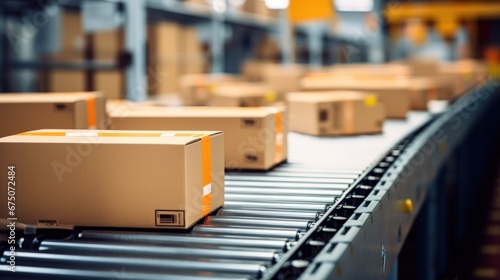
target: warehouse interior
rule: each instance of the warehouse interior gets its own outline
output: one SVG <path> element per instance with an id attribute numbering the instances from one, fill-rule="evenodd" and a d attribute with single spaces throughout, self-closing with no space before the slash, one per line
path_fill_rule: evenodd
<path id="1" fill-rule="evenodd" d="M 500 279 L 500 111 L 500 0 L 5 0 L 1 0 L 0 13 L 0 279 L 170 279 L 193 280 L 230 279 Z"/>

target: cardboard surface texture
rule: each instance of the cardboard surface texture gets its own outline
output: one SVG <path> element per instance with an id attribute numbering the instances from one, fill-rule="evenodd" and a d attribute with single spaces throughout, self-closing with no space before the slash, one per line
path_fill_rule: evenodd
<path id="1" fill-rule="evenodd" d="M 113 129 L 136 129 L 141 130 L 156 129 L 179 129 L 202 130 L 214 130 L 223 131 L 225 135 L 225 168 L 230 169 L 249 169 L 266 170 L 283 161 L 287 158 L 287 122 L 282 111 L 276 108 L 268 107 L 243 108 L 233 107 L 179 107 L 175 108 L 143 106 L 136 107 L 128 106 L 109 112 Z"/>
<path id="2" fill-rule="evenodd" d="M 80 226 L 142 228 L 188 228 L 204 216 L 223 205 L 224 199 L 223 133 L 208 131 L 101 131 L 77 130 L 37 130 L 0 139 L 0 168 L 7 170 L 9 166 L 15 166 L 16 179 L 16 216 L 19 223 L 57 227 Z M 6 200 L 1 203 L 0 218 L 7 219 L 8 211 Z M 1 197 L 7 197 L 7 186 L 0 191 Z M 4 182 L 8 181 L 7 172 L 3 172 L 0 177 Z"/>
<path id="3" fill-rule="evenodd" d="M 83 92 L 79 93 L 64 93 L 0 94 L 0 119 L 5 120 L 0 123 L 0 137 L 6 136 L 22 132 L 38 129 L 52 128 L 53 129 L 80 129 L 95 128 L 102 129 L 106 128 L 107 124 L 105 104 L 105 99 L 100 93 Z"/>
<path id="4" fill-rule="evenodd" d="M 245 107 L 253 107 L 266 106 L 277 100 L 277 93 L 268 86 L 260 84 L 240 83 L 223 83 L 218 85 L 214 85 L 210 97 L 210 105 L 215 106 Z"/>
<path id="5" fill-rule="evenodd" d="M 379 100 L 384 104 L 387 118 L 404 119 L 410 108 L 411 100 L 411 92 L 408 87 L 408 83 L 404 80 L 395 80 L 391 78 L 381 79 L 370 79 L 366 80 L 354 77 L 347 76 L 343 77 L 328 75 L 323 75 L 319 76 L 315 75 L 308 75 L 301 80 L 301 85 L 304 91 L 333 90 L 341 90 L 358 91 L 370 94 L 376 94 Z"/>
<path id="6" fill-rule="evenodd" d="M 287 97 L 291 131 L 314 135 L 348 135 L 381 133 L 384 119 L 385 118 L 384 105 L 380 103 L 375 95 L 369 95 L 357 92 L 345 91 L 333 91 L 329 92 L 290 93 Z"/>
<path id="7" fill-rule="evenodd" d="M 216 85 L 221 83 L 230 82 L 234 82 L 238 80 L 236 76 L 228 74 L 187 74 L 180 77 L 180 94 L 183 104 L 187 106 L 203 106 L 208 104 L 210 100 L 210 95 Z"/>

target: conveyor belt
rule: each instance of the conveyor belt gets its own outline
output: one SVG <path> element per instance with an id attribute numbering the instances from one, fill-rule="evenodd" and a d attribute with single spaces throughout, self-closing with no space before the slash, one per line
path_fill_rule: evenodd
<path id="1" fill-rule="evenodd" d="M 224 207 L 202 220 L 189 231 L 148 231 L 133 229 L 86 229 L 78 228 L 72 231 L 58 231 L 38 230 L 19 239 L 20 247 L 16 256 L 16 274 L 7 271 L 8 250 L 4 252 L 0 266 L 0 277 L 7 276 L 11 279 L 68 279 L 289 279 L 298 278 L 310 265 L 322 250 L 335 247 L 330 243 L 331 238 L 348 234 L 343 226 L 359 206 L 368 207 L 367 197 L 375 195 L 372 191 L 393 164 L 418 135 L 435 121 L 429 113 L 410 112 L 408 121 L 386 121 L 383 135 L 330 138 L 320 138 L 290 133 L 290 162 L 283 164 L 268 172 L 229 172 L 226 177 L 226 202 Z"/>

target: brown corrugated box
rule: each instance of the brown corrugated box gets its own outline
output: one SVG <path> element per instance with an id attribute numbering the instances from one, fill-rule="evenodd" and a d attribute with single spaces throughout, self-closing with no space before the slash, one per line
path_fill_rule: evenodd
<path id="1" fill-rule="evenodd" d="M 411 92 L 406 81 L 391 78 L 381 79 L 371 79 L 365 80 L 357 78 L 353 76 L 341 76 L 329 74 L 323 74 L 319 75 L 311 74 L 301 79 L 301 86 L 304 91 L 333 90 L 346 90 L 359 91 L 371 94 L 376 94 L 379 100 L 384 104 L 386 111 L 386 117 L 388 118 L 405 119 L 408 111 L 409 111 L 411 102 Z"/>
<path id="2" fill-rule="evenodd" d="M 444 80 L 449 81 L 450 85 L 452 89 L 452 97 L 455 98 L 459 97 L 466 93 L 468 90 L 477 85 L 483 81 L 487 80 L 488 76 L 487 68 L 485 64 L 481 61 L 469 60 L 460 60 L 460 61 L 445 63 L 441 63 L 439 69 L 440 73 L 439 76 Z"/>
<path id="3" fill-rule="evenodd" d="M 357 92 L 343 91 L 334 91 L 330 92 L 315 92 L 291 93 L 287 96 L 290 125 L 290 130 L 302 133 L 321 136 L 326 135 L 348 135 L 381 133 L 385 116 L 384 105 L 380 103 L 375 95 L 369 95 Z"/>
<path id="4" fill-rule="evenodd" d="M 277 100 L 277 93 L 268 86 L 260 84 L 242 83 L 223 83 L 213 86 L 210 96 L 210 105 L 215 106 L 244 107 L 253 107 L 266 106 Z"/>
<path id="5" fill-rule="evenodd" d="M 180 77 L 180 93 L 181 99 L 184 105 L 191 106 L 200 106 L 207 105 L 210 100 L 210 94 L 213 90 L 214 87 L 218 84 L 228 82 L 234 82 L 238 80 L 236 76 L 228 74 L 187 74 Z"/>
<path id="6" fill-rule="evenodd" d="M 285 100 L 285 95 L 289 92 L 296 92 L 301 90 L 300 84 L 300 80 L 307 72 L 307 68 L 303 66 L 296 64 L 285 65 L 277 64 L 265 64 L 261 69 L 263 76 L 262 81 L 276 91 L 278 100 Z"/>
<path id="7" fill-rule="evenodd" d="M 283 161 L 287 158 L 287 123 L 282 111 L 276 108 L 268 107 L 250 107 L 246 108 L 232 107 L 162 107 L 141 107 L 125 106 L 109 112 L 113 129 L 137 129 L 141 130 L 154 129 L 174 129 L 219 130 L 225 132 L 225 166 L 229 169 L 255 169 L 266 170 Z"/>
<path id="8" fill-rule="evenodd" d="M 437 74 L 438 76 L 439 70 L 439 65 L 437 60 L 429 58 L 415 57 L 414 57 L 404 61 L 405 65 L 409 66 L 411 75 L 415 77 L 436 77 Z"/>
<path id="9" fill-rule="evenodd" d="M 224 199 L 223 133 L 219 132 L 193 131 L 103 131 L 59 130 L 40 130 L 20 135 L 11 136 L 0 139 L 0 168 L 7 170 L 10 165 L 15 166 L 16 178 L 16 206 L 15 215 L 17 222 L 45 226 L 79 226 L 143 228 L 188 228 L 204 216 L 223 205 Z M 9 218 L 5 199 L 0 210 L 0 218 Z M 0 175 L 2 182 L 8 182 L 7 171 Z M 7 186 L 0 191 L 1 197 L 7 197 Z"/>
<path id="10" fill-rule="evenodd" d="M 0 94 L 0 118 L 3 120 L 0 124 L 0 137 L 14 134 L 31 130 L 48 128 L 59 129 L 80 129 L 95 128 L 102 129 L 106 128 L 107 124 L 105 104 L 106 100 L 100 93 L 44 93 L 34 94 Z"/>
<path id="11" fill-rule="evenodd" d="M 266 66 L 270 66 L 275 65 L 275 63 L 262 61 L 250 60 L 246 60 L 248 61 L 244 61 L 241 67 L 241 72 L 244 79 L 251 82 L 263 82 L 264 78 L 264 71 L 262 71 Z"/>
<path id="12" fill-rule="evenodd" d="M 184 27 L 175 23 L 163 22 L 148 25 L 148 76 L 149 94 L 171 93 L 180 91 L 180 78 L 183 74 L 202 73 L 205 67 L 205 59 L 201 43 L 198 37 L 196 27 Z"/>

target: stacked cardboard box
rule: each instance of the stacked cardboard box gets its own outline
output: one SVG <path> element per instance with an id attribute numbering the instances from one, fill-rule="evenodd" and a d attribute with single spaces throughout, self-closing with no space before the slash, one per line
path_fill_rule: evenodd
<path id="1" fill-rule="evenodd" d="M 184 74 L 203 73 L 205 68 L 205 62 L 202 48 L 198 38 L 196 29 L 193 27 L 184 27 L 175 23 L 165 22 L 148 25 L 148 72 L 149 90 L 150 94 L 170 93 L 179 91 L 180 77 Z"/>
<path id="2" fill-rule="evenodd" d="M 344 135 L 367 134 L 381 133 L 385 114 L 384 105 L 380 103 L 375 95 L 369 95 L 358 92 L 342 91 L 337 91 L 333 92 L 313 92 L 291 93 L 287 96 L 290 124 L 290 130 L 302 133 L 314 135 Z"/>
<path id="3" fill-rule="evenodd" d="M 210 105 L 215 106 L 245 107 L 251 107 L 266 106 L 276 101 L 276 92 L 266 85 L 254 83 L 247 83 L 236 82 L 232 83 L 223 83 L 213 86 L 210 98 Z"/>
<path id="4" fill-rule="evenodd" d="M 238 81 L 238 78 L 236 76 L 228 74 L 188 74 L 180 76 L 180 82 L 179 90 L 181 98 L 183 104 L 189 106 L 200 106 L 207 105 L 210 100 L 210 94 L 218 84 Z"/>
<path id="5" fill-rule="evenodd" d="M 105 131 L 59 130 L 38 130 L 7 137 L 0 139 L 0 167 L 26 176 L 17 176 L 16 181 L 19 186 L 16 190 L 16 199 L 20 202 L 15 214 L 18 222 L 32 225 L 65 228 L 75 226 L 161 228 L 187 228 L 224 204 L 224 144 L 222 132 L 198 131 Z M 0 218 L 5 219 L 9 216 L 7 206 L 0 210 Z M 7 197 L 7 187 L 0 189 L 1 197 Z M 1 180 L 7 182 L 8 171 L 0 175 Z"/>
<path id="6" fill-rule="evenodd" d="M 452 91 L 452 96 L 455 98 L 459 97 L 467 92 L 471 88 L 475 86 L 488 79 L 488 72 L 485 63 L 479 61 L 469 60 L 462 60 L 458 61 L 449 63 L 441 63 L 439 66 L 440 77 L 444 80 L 449 81 Z"/>
<path id="7" fill-rule="evenodd" d="M 401 119 L 405 118 L 410 108 L 412 93 L 407 82 L 403 78 L 403 80 L 389 78 L 381 79 L 363 79 L 358 77 L 342 76 L 337 76 L 330 74 L 312 74 L 301 79 L 301 86 L 304 91 L 316 91 L 321 90 L 325 91 L 330 90 L 346 90 L 361 91 L 363 92 L 377 95 L 379 100 L 385 105 L 386 115 L 387 118 L 392 118 Z"/>
<path id="8" fill-rule="evenodd" d="M 134 129 L 144 130 L 153 129 L 181 129 L 204 130 L 219 130 L 225 132 L 225 166 L 229 169 L 255 169 L 266 170 L 287 159 L 287 123 L 282 111 L 276 108 L 266 107 L 241 108 L 235 107 L 169 107 L 128 106 L 119 108 L 115 106 L 116 110 L 109 113 L 113 129 L 123 129 L 127 130 Z"/>
<path id="9" fill-rule="evenodd" d="M 251 82 L 260 82 L 269 85 L 272 89 L 276 91 L 278 100 L 283 100 L 287 92 L 293 92 L 301 90 L 300 85 L 300 80 L 307 72 L 307 67 L 297 64 L 284 65 L 265 61 L 256 61 L 248 60 L 243 63 L 241 70 L 244 79 Z"/>
<path id="10" fill-rule="evenodd" d="M 84 56 L 87 38 L 82 26 L 82 19 L 80 13 L 69 11 L 65 11 L 62 15 L 61 51 L 50 56 L 46 59 L 50 62 L 69 62 L 82 63 L 86 57 Z M 94 60 L 98 61 L 115 62 L 124 45 L 124 36 L 122 30 L 113 30 L 109 31 L 96 32 L 92 35 L 94 43 L 90 46 L 93 50 Z M 83 70 L 54 70 L 47 73 L 48 80 L 46 86 L 46 90 L 56 92 L 83 91 L 87 89 L 87 73 Z M 123 98 L 124 78 L 121 70 L 102 71 L 97 70 L 93 74 L 94 90 L 102 92 L 107 98 Z"/>
<path id="11" fill-rule="evenodd" d="M 95 128 L 104 129 L 107 125 L 105 102 L 105 98 L 101 95 L 97 93 L 74 93 L 70 94 L 0 94 L 0 119 L 4 120 L 0 124 L 0 137 L 11 135 L 31 130 L 47 128 L 62 129 L 80 129 Z"/>

